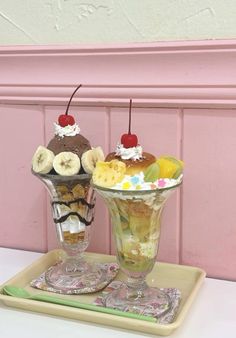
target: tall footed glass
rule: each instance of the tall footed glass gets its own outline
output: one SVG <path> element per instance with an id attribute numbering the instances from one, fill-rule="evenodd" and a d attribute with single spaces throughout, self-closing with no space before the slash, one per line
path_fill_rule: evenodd
<path id="1" fill-rule="evenodd" d="M 90 184 L 91 175 L 84 174 L 71 176 L 66 176 L 46 174 L 37 174 L 33 172 L 45 185 L 51 197 L 51 206 L 53 219 L 56 227 L 57 238 L 66 255 L 64 259 L 59 263 L 51 267 L 46 271 L 45 278 L 47 284 L 52 287 L 65 293 L 81 293 L 80 291 L 90 292 L 95 291 L 97 286 L 106 280 L 106 274 L 100 269 L 98 265 L 88 262 L 84 257 L 84 252 L 89 245 L 91 233 L 91 229 L 94 217 L 95 197 L 94 190 Z"/>
<path id="2" fill-rule="evenodd" d="M 151 301 L 155 300 L 159 307 L 159 315 L 167 312 L 171 306 L 169 296 L 157 288 L 149 287 L 146 282 L 146 276 L 151 272 L 156 261 L 159 243 L 161 226 L 161 214 L 166 201 L 177 185 L 171 188 L 141 191 L 140 190 L 132 191 L 108 189 L 94 185 L 95 190 L 102 196 L 109 210 L 113 227 L 113 235 L 116 246 L 116 253 L 119 265 L 126 277 L 125 282 L 117 289 L 106 296 L 106 306 L 123 310 L 127 310 L 136 312 L 137 308 L 147 308 Z"/>

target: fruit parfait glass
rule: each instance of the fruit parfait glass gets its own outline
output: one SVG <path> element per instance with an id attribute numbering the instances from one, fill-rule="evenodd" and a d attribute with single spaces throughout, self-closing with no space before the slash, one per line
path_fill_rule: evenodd
<path id="1" fill-rule="evenodd" d="M 117 289 L 106 296 L 106 306 L 122 310 L 134 312 L 139 308 L 146 309 L 154 299 L 160 305 L 159 314 L 163 313 L 169 310 L 171 306 L 169 296 L 159 289 L 148 286 L 146 282 L 146 276 L 151 272 L 156 261 L 159 245 L 161 226 L 161 215 L 165 202 L 174 190 L 180 185 L 181 181 L 171 182 L 170 187 L 160 188 L 152 186 L 150 190 L 121 190 L 102 187 L 94 184 L 95 189 L 104 200 L 108 208 L 111 217 L 113 228 L 113 235 L 116 246 L 116 253 L 118 262 L 122 271 L 126 277 L 126 281 Z M 164 181 L 159 180 L 160 187 Z"/>
<path id="2" fill-rule="evenodd" d="M 45 272 L 45 281 L 51 287 L 64 293 L 84 293 L 96 291 L 99 287 L 103 287 L 107 279 L 107 270 L 100 264 L 96 264 L 85 259 L 84 252 L 87 248 L 90 242 L 91 230 L 94 218 L 95 198 L 94 189 L 90 186 L 91 175 L 95 167 L 96 161 L 104 159 L 104 155 L 101 147 L 92 148 L 89 141 L 85 137 L 80 134 L 80 130 L 75 121 L 73 116 L 68 114 L 69 105 L 74 94 L 82 86 L 80 85 L 74 92 L 71 97 L 67 107 L 66 113 L 59 116 L 58 123 L 54 123 L 55 131 L 55 135 L 50 141 L 47 147 L 43 146 L 38 147 L 32 159 L 32 173 L 43 182 L 49 193 L 51 201 L 51 206 L 52 214 L 56 229 L 58 240 L 64 250 L 64 253 L 62 261 L 51 267 Z"/>
<path id="3" fill-rule="evenodd" d="M 93 187 L 104 200 L 109 210 L 113 228 L 113 235 L 116 246 L 116 254 L 119 265 L 126 278 L 120 287 L 108 294 L 104 301 L 106 306 L 121 310 L 142 313 L 150 312 L 153 300 L 158 308 L 158 315 L 164 314 L 169 311 L 172 304 L 169 296 L 160 289 L 148 286 L 146 282 L 146 276 L 151 272 L 156 261 L 159 245 L 161 226 L 161 216 L 164 205 L 168 198 L 182 182 L 183 162 L 171 156 L 162 156 L 158 158 L 151 154 L 143 151 L 138 142 L 138 137 L 130 132 L 131 118 L 131 101 L 130 101 L 129 124 L 129 132 L 121 136 L 121 142 L 117 146 L 116 151 L 107 155 L 105 161 L 98 161 L 92 177 Z"/>

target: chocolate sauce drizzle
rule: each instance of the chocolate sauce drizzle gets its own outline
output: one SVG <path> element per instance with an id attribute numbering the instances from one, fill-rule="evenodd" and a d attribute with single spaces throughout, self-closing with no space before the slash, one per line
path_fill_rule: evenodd
<path id="1" fill-rule="evenodd" d="M 64 205 L 69 207 L 70 205 L 74 203 L 81 202 L 81 204 L 86 205 L 89 209 L 93 209 L 95 205 L 96 204 L 91 204 L 87 202 L 84 198 L 77 198 L 77 199 L 70 201 L 53 201 L 51 204 L 53 205 L 51 206 L 56 205 Z"/>
<path id="2" fill-rule="evenodd" d="M 94 217 L 89 221 L 88 221 L 78 213 L 76 212 L 69 212 L 68 214 L 64 215 L 57 219 L 58 218 L 54 218 L 54 223 L 62 223 L 66 221 L 68 217 L 73 216 L 75 216 L 79 218 L 79 220 L 87 226 L 88 226 L 93 222 L 94 218 Z M 95 206 L 95 204 L 91 204 L 87 202 L 84 198 L 78 198 L 76 199 L 71 201 L 65 202 L 67 201 L 54 201 L 51 203 L 52 207 L 55 205 L 64 205 L 68 207 L 72 204 L 75 203 L 79 202 L 84 205 L 86 205 L 89 209 L 93 209 Z"/>
<path id="3" fill-rule="evenodd" d="M 54 217 L 54 221 L 57 225 L 57 223 L 62 223 L 66 221 L 68 217 L 73 216 L 77 216 L 81 222 L 85 224 L 87 226 L 88 226 L 93 222 L 94 218 L 94 217 L 89 221 L 88 221 L 79 214 L 80 213 L 75 212 L 71 212 L 63 216 L 58 219 L 55 219 Z"/>

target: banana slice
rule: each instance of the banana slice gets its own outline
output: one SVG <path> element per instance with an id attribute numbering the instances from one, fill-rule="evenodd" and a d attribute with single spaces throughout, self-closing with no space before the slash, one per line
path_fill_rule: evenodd
<path id="1" fill-rule="evenodd" d="M 43 146 L 39 146 L 33 156 L 32 161 L 32 165 L 33 171 L 37 173 L 46 174 L 50 172 L 52 170 L 53 166 L 53 161 L 55 156 L 54 153 L 45 147 Z"/>
<path id="2" fill-rule="evenodd" d="M 104 187 L 111 187 L 122 180 L 124 177 L 126 169 L 126 165 L 122 162 L 117 160 L 114 160 L 110 162 L 105 162 L 99 161 L 97 162 L 96 167 L 93 173 L 93 182 L 97 185 Z"/>
<path id="3" fill-rule="evenodd" d="M 97 160 L 100 161 L 104 161 L 105 157 L 103 150 L 99 145 L 98 147 L 94 148 L 95 151 L 97 156 Z"/>
<path id="4" fill-rule="evenodd" d="M 71 152 L 61 152 L 55 156 L 53 163 L 53 167 L 58 174 L 64 176 L 70 176 L 78 174 L 79 171 L 81 166 L 79 157 L 75 154 Z"/>
<path id="5" fill-rule="evenodd" d="M 96 166 L 97 161 L 104 161 L 105 157 L 103 151 L 101 147 L 96 147 L 83 153 L 82 157 L 81 158 L 81 163 L 83 168 L 86 173 L 91 174 L 92 174 Z"/>

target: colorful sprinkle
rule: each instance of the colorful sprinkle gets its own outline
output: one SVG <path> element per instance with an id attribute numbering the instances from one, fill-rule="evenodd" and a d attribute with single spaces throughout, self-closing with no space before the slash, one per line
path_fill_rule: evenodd
<path id="1" fill-rule="evenodd" d="M 131 188 L 131 183 L 129 182 L 124 182 L 122 186 L 122 189 L 127 190 L 130 188 Z"/>
<path id="2" fill-rule="evenodd" d="M 138 176 L 132 176 L 134 177 L 130 177 L 132 178 L 130 179 L 132 184 L 134 185 L 138 184 L 140 180 Z"/>
<path id="3" fill-rule="evenodd" d="M 141 190 L 149 190 L 164 189 L 173 187 L 178 184 L 182 181 L 182 176 L 178 179 L 160 178 L 154 182 L 145 182 L 144 180 L 144 176 L 143 172 L 140 173 L 133 176 L 125 175 L 125 176 L 122 181 L 116 184 L 113 188 L 113 189 L 122 190 L 134 191 Z"/>
<path id="4" fill-rule="evenodd" d="M 150 188 L 153 190 L 157 188 L 158 187 L 154 184 L 150 184 Z"/>
<path id="5" fill-rule="evenodd" d="M 164 179 L 159 179 L 158 182 L 158 186 L 162 188 L 164 188 L 166 185 L 166 183 Z"/>

